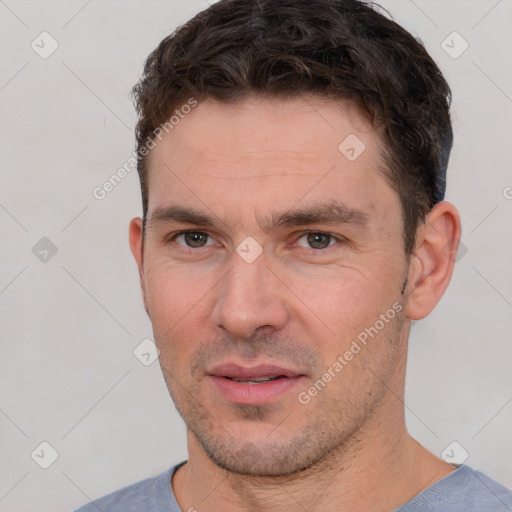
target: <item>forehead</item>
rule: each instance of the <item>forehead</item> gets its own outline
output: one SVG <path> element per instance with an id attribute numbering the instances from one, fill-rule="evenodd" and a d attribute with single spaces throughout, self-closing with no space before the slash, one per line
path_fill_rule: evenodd
<path id="1" fill-rule="evenodd" d="M 302 161 L 319 158 L 326 159 L 340 156 L 340 150 L 349 149 L 351 139 L 361 150 L 361 142 L 366 141 L 367 158 L 370 154 L 377 156 L 379 138 L 364 115 L 352 104 L 346 101 L 306 95 L 287 99 L 250 97 L 231 102 L 221 102 L 208 99 L 202 101 L 186 115 L 173 116 L 173 123 L 150 153 L 151 161 L 172 148 L 176 160 L 191 162 L 198 161 L 210 161 L 214 163 L 215 159 L 244 158 L 253 160 L 279 157 L 284 161 L 300 156 Z M 352 134 L 346 149 L 338 146 Z M 351 158 L 355 155 L 345 154 Z"/>
<path id="2" fill-rule="evenodd" d="M 300 202 L 337 201 L 360 209 L 364 205 L 370 210 L 383 201 L 399 202 L 379 170 L 382 164 L 380 138 L 364 115 L 349 102 L 307 96 L 284 100 L 280 99 L 247 98 L 240 101 L 225 103 L 209 100 L 202 101 L 169 131 L 164 133 L 150 153 L 149 168 L 149 213 L 169 202 L 178 200 L 191 204 L 221 207 L 225 205 L 238 210 L 241 216 L 248 207 L 257 213 L 276 206 L 292 207 Z"/>

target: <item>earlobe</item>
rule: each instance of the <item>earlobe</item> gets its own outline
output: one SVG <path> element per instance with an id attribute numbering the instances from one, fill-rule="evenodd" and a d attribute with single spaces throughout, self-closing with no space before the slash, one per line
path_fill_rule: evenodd
<path id="1" fill-rule="evenodd" d="M 409 281 L 408 298 L 406 311 L 407 317 L 413 320 L 418 320 L 425 317 L 432 311 L 443 295 L 448 285 L 452 275 L 461 234 L 460 218 L 456 208 L 450 203 L 444 201 L 435 205 L 425 218 L 425 223 L 418 230 L 415 250 L 412 256 L 409 271 Z"/>

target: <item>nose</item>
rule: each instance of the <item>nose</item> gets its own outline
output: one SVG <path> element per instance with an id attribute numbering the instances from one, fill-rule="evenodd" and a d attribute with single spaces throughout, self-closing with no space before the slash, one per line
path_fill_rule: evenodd
<path id="1" fill-rule="evenodd" d="M 285 326 L 289 318 L 289 314 L 286 303 L 286 287 L 283 283 L 268 266 L 263 253 L 252 264 L 245 261 L 237 254 L 233 254 L 233 266 L 218 286 L 218 295 L 213 312 L 215 325 L 240 339 L 249 338 L 257 329 L 265 327 L 273 330 L 278 330 Z"/>

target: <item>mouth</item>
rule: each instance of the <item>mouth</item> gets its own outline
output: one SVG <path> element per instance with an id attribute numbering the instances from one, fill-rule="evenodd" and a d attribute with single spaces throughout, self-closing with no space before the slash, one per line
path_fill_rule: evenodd
<path id="1" fill-rule="evenodd" d="M 253 377 L 249 379 L 239 379 L 225 376 L 224 378 L 235 382 L 249 384 L 249 385 L 256 384 L 264 382 L 269 382 L 274 381 L 281 378 L 287 378 L 287 377 L 280 375 L 278 376 L 271 376 L 257 377 Z"/>
<path id="2" fill-rule="evenodd" d="M 262 365 L 251 367 L 240 366 L 235 364 L 228 363 L 216 366 L 207 375 L 213 383 L 217 392 L 227 401 L 235 404 L 254 405 L 264 405 L 274 402 L 288 392 L 306 377 L 305 375 L 290 369 L 272 365 Z"/>

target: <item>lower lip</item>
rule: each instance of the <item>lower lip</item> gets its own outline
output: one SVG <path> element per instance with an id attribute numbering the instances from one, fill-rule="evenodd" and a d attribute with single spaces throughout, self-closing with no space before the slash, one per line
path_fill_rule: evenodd
<path id="1" fill-rule="evenodd" d="M 233 381 L 223 377 L 213 376 L 209 376 L 224 398 L 233 403 L 247 405 L 263 405 L 271 403 L 288 391 L 289 391 L 305 378 L 301 376 L 275 379 L 277 380 L 251 384 Z"/>

